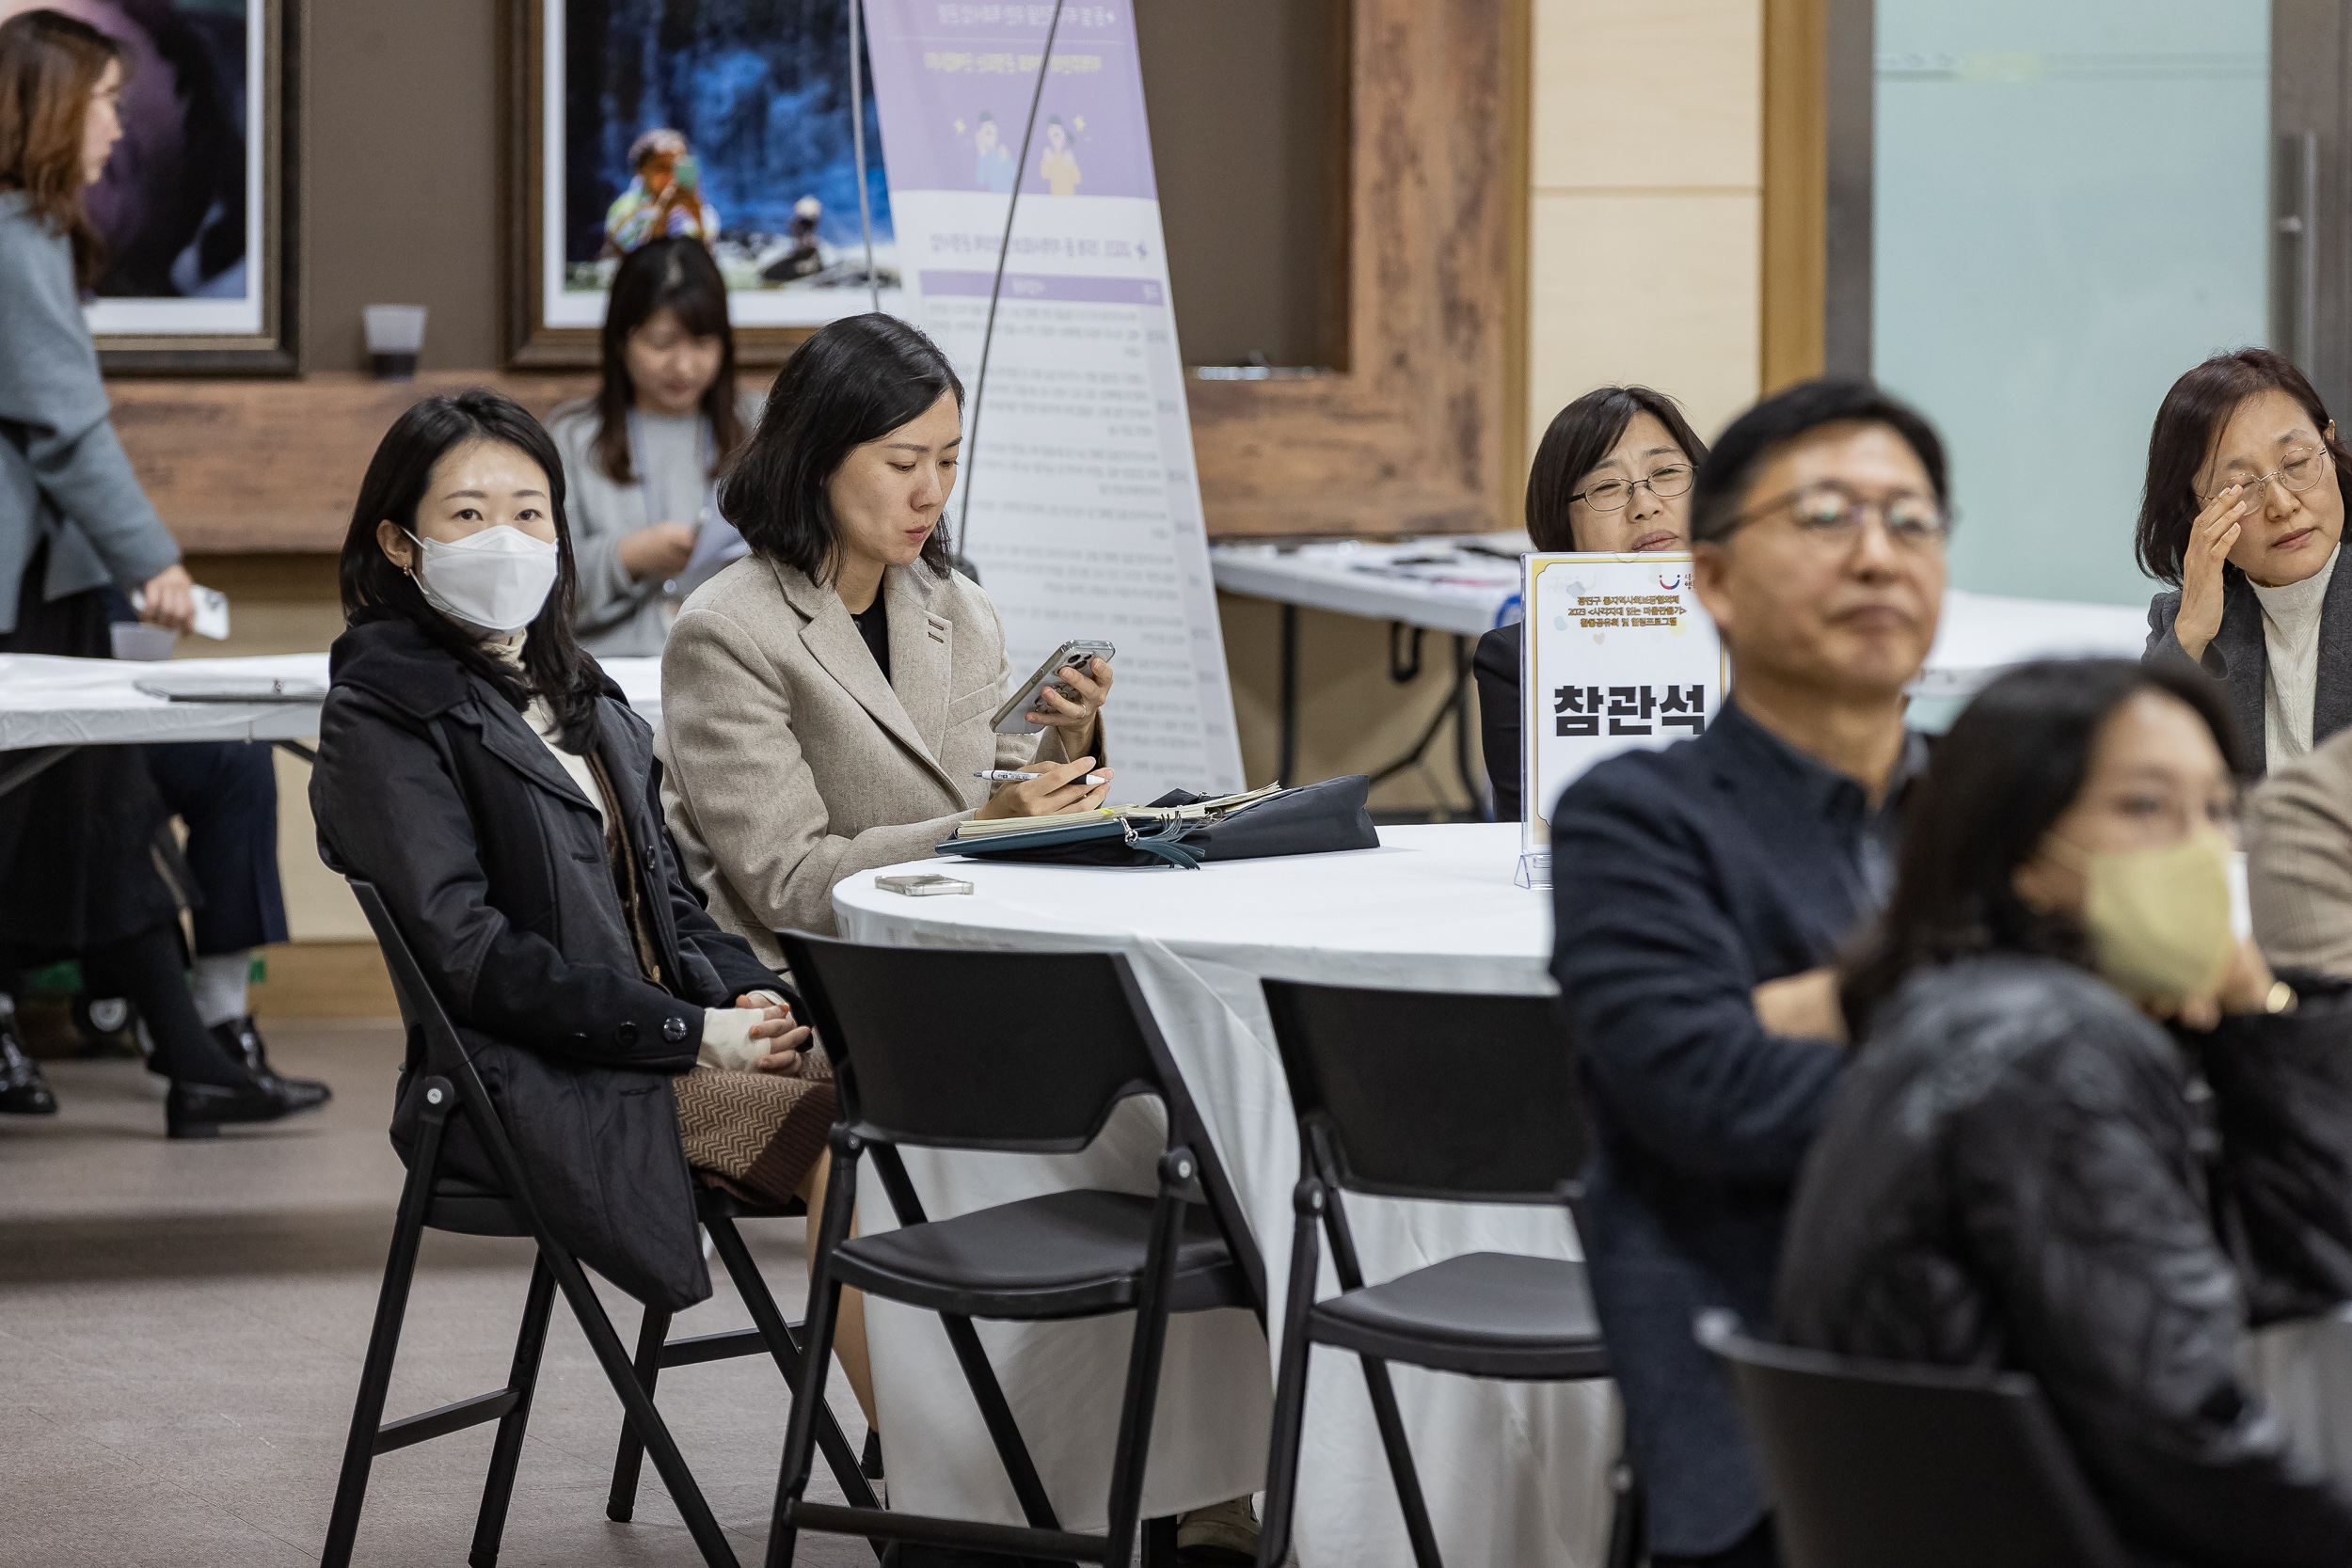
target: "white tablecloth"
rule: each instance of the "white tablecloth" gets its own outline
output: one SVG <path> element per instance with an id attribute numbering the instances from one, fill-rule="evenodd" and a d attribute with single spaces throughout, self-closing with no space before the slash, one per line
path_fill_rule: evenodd
<path id="1" fill-rule="evenodd" d="M 189 741 L 296 739 L 318 733 L 316 704 L 239 704 L 175 703 L 137 691 L 135 683 L 165 669 L 181 677 L 193 666 L 226 675 L 261 675 L 326 685 L 328 655 L 312 654 L 151 662 L 0 654 L 0 751 L 65 744 L 124 744 Z M 637 710 L 658 726 L 660 715 L 660 659 L 644 657 L 600 660 Z"/>
<path id="2" fill-rule="evenodd" d="M 1295 1128 L 1258 982 L 1262 975 L 1413 989 L 1549 993 L 1548 895 L 1513 887 L 1518 828 L 1501 824 L 1384 828 L 1379 850 L 1215 865 L 1190 872 L 927 862 L 893 870 L 948 871 L 976 884 L 974 895 L 912 898 L 877 890 L 872 872 L 847 879 L 833 895 L 845 936 L 897 945 L 1114 949 L 1127 954 L 1211 1132 L 1265 1258 L 1273 1325 L 1280 1323 L 1298 1154 Z M 1597 1563 L 1606 1525 L 1605 1469 L 1615 1439 L 1606 1386 L 1491 1383 L 1396 1369 L 1397 1388 L 1446 1560 L 1463 1568 Z M 1268 1360 L 1248 1314 L 1220 1311 L 1174 1323 L 1146 1495 L 1146 1517 L 1224 1499 L 1260 1488 L 1270 1408 Z M 1018 1523 L 1019 1513 L 935 1318 L 869 1302 L 869 1326 L 894 1504 L 922 1511 Z M 1100 1528 L 1129 1329 L 1123 1318 L 1079 1324 L 981 1326 L 1064 1525 Z M 1306 1568 L 1408 1568 L 1410 1553 L 1357 1363 L 1319 1352 L 1311 1388 L 1295 1541 Z M 906 1150 L 908 1168 L 930 1212 L 941 1216 L 1083 1181 L 1148 1194 L 1162 1133 L 1156 1111 L 1131 1107 L 1085 1155 L 1048 1159 Z M 1368 1278 L 1383 1279 L 1454 1254 L 1483 1249 L 1576 1258 L 1573 1229 L 1560 1211 L 1348 1199 Z M 890 1221 L 876 1185 L 862 1181 L 861 1223 L 877 1229 Z M 1326 1252 L 1324 1293 L 1336 1289 Z"/>

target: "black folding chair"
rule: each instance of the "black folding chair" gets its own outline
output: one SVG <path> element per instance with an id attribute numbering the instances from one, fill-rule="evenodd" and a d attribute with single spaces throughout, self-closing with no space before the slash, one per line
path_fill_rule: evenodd
<path id="1" fill-rule="evenodd" d="M 1787 1568 L 2127 1568 L 2133 1561 L 2077 1466 L 2071 1449 L 2030 1378 L 2019 1373 L 1870 1362 L 1763 1342 L 1742 1335 L 1732 1313 L 1702 1314 L 1697 1338 L 1726 1364 L 1748 1433 L 1776 1502 L 1776 1536 Z"/>
<path id="2" fill-rule="evenodd" d="M 773 1357 L 788 1387 L 797 1387 L 801 1373 L 800 1325 L 787 1323 L 738 1228 L 739 1220 L 805 1218 L 805 1208 L 797 1198 L 779 1205 L 755 1202 L 699 1180 L 696 1190 L 698 1216 L 755 1322 L 753 1328 L 668 1339 L 673 1314 L 650 1305 L 644 1309 L 634 1365 L 637 1379 L 650 1399 L 660 1370 L 764 1354 Z M 829 1408 L 817 1413 L 816 1440 L 844 1494 L 857 1506 L 881 1506 Z M 618 1523 L 631 1520 L 644 1448 L 633 1426 L 624 1419 L 606 1513 Z"/>
<path id="3" fill-rule="evenodd" d="M 785 955 L 835 1069 L 841 1112 L 810 1300 L 805 1355 L 785 1449 L 767 1563 L 788 1568 L 802 1529 L 1128 1568 L 1136 1535 L 1150 1433 L 1168 1315 L 1233 1307 L 1263 1314 L 1263 1266 L 1207 1133 L 1123 957 L 1100 953 L 1040 954 L 870 947 L 793 932 L 779 932 Z M 1017 1527 L 815 1503 L 803 1499 L 842 1287 L 938 1312 L 1028 1525 Z M 1048 1321 L 1096 1317 L 1133 1310 L 1135 1325 L 1103 1536 L 1062 1530 L 971 1320 Z M 1066 1154 L 1088 1147 L 1123 1099 L 1157 1096 L 1168 1120 L 1155 1198 L 1092 1189 L 1061 1191 L 936 1222 L 927 1219 L 897 1145 Z M 900 1229 L 850 1238 L 859 1164 L 869 1152 Z M 1152 1520 L 1143 1534 L 1146 1563 L 1173 1565 L 1173 1520 Z"/>
<path id="4" fill-rule="evenodd" d="M 1258 1563 L 1279 1565 L 1290 1544 L 1311 1346 L 1324 1344 L 1358 1354 L 1419 1568 L 1440 1568 L 1441 1561 L 1386 1364 L 1391 1361 L 1480 1378 L 1539 1381 L 1603 1380 L 1610 1369 L 1581 1262 L 1494 1253 L 1463 1254 L 1377 1285 L 1366 1286 L 1340 1194 L 1467 1202 L 1579 1204 L 1587 1137 L 1571 1047 L 1552 1000 L 1545 997 L 1362 990 L 1268 980 L 1262 982 L 1300 1130 L 1302 1159 Z M 1610 1568 L 1632 1568 L 1640 1554 L 1639 1505 L 1623 1465 L 1613 1469 Z M 1319 1223 L 1328 1235 L 1341 1294 L 1318 1303 Z"/>
<path id="5" fill-rule="evenodd" d="M 491 1568 L 496 1561 L 555 1292 L 561 1289 L 625 1410 L 628 1425 L 650 1454 L 705 1561 L 718 1568 L 735 1568 L 737 1560 L 575 1257 L 550 1233 L 532 1198 L 531 1183 L 494 1106 L 446 1014 L 373 885 L 355 879 L 350 883 L 381 944 L 405 1023 L 424 1034 L 427 1076 L 421 1081 L 422 1128 L 404 1190 L 323 1554 L 323 1568 L 344 1568 L 352 1555 L 373 1457 L 493 1420 L 500 1423 L 469 1560 L 474 1568 Z M 501 1388 L 390 1422 L 381 1420 L 422 1232 L 426 1227 L 473 1235 L 532 1238 L 538 1248 L 509 1380 Z M 463 1114 L 497 1168 L 501 1187 L 487 1190 L 441 1174 L 437 1166 L 451 1115 Z"/>

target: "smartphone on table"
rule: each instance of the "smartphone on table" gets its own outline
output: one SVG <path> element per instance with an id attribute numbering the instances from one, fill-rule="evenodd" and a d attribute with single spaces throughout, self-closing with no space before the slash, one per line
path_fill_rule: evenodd
<path id="1" fill-rule="evenodd" d="M 1091 660 L 1098 658 L 1107 663 L 1115 657 L 1115 646 L 1105 640 L 1075 639 L 1067 641 L 1025 682 L 994 715 L 992 730 L 999 735 L 1025 735 L 1038 733 L 1043 726 L 1025 718 L 1030 711 L 1043 711 L 1042 693 L 1050 688 L 1067 699 L 1075 700 L 1077 694 L 1057 676 L 1063 667 L 1089 673 Z"/>

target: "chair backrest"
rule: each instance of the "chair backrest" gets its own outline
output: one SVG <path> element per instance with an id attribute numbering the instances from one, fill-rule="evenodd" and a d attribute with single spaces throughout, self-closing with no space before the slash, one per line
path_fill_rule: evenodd
<path id="1" fill-rule="evenodd" d="M 794 931 L 779 931 L 784 956 L 838 1076 L 844 1119 L 863 1134 L 893 1143 L 1039 1152 L 1074 1152 L 1089 1145 L 1120 1100 L 1137 1093 L 1168 1096 L 1172 1067 L 1121 956 L 1106 953 L 1040 953 L 871 946 Z"/>
<path id="2" fill-rule="evenodd" d="M 1788 1568 L 2128 1568 L 2133 1560 L 2125 1551 L 2031 1379 L 2021 1374 L 1869 1362 L 1761 1342 L 1740 1334 L 1729 1312 L 1704 1314 L 1697 1337 L 1728 1366 L 1746 1427 L 1776 1501 L 1778 1544 Z"/>
<path id="3" fill-rule="evenodd" d="M 511 1195 L 528 1199 L 528 1192 L 520 1179 L 520 1164 L 497 1114 L 496 1107 L 446 1012 L 375 886 L 356 877 L 347 880 L 380 945 L 405 1024 L 422 1031 L 425 1044 L 425 1070 L 450 1080 L 463 1102 L 469 1102 L 476 1110 L 476 1131 L 507 1180 Z"/>
<path id="4" fill-rule="evenodd" d="M 1368 990 L 1268 979 L 1262 982 L 1295 1108 L 1305 1130 L 1329 1151 L 1333 1167 L 1321 1173 L 1347 1190 L 1386 1196 L 1489 1202 L 1559 1202 L 1584 1164 L 1588 1136 L 1571 1042 L 1553 999 L 1541 996 Z"/>
<path id="5" fill-rule="evenodd" d="M 1250 1288 L 1253 1308 L 1263 1323 L 1264 1266 L 1212 1139 L 1124 956 L 1104 952 L 1049 953 L 872 946 L 795 931 L 777 931 L 784 957 L 834 1068 L 843 1118 L 851 1131 L 881 1143 L 1049 1153 L 1076 1152 L 1090 1145 L 1120 1101 L 1137 1093 L 1157 1096 L 1167 1111 L 1169 1142 L 1192 1148 L 1202 1197 Z M 906 1217 L 913 1196 L 894 1152 L 877 1158 L 894 1206 Z"/>

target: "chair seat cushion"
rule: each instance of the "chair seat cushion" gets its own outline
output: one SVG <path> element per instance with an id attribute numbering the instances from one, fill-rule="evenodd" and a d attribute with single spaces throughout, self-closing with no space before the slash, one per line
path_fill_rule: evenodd
<path id="1" fill-rule="evenodd" d="M 1312 1340 L 1385 1359 L 1484 1377 L 1561 1379 L 1606 1376 L 1607 1360 L 1582 1263 L 1509 1254 L 1473 1253 L 1447 1259 L 1385 1283 L 1351 1291 L 1314 1306 L 1309 1320 Z"/>
<path id="2" fill-rule="evenodd" d="M 834 1275 L 844 1284 L 935 1311 L 982 1318 L 1035 1320 L 1093 1316 L 1133 1307 L 1148 1247 L 1154 1200 L 1132 1195 L 1095 1190 L 1074 1190 L 1044 1195 L 951 1218 L 846 1241 L 834 1252 Z M 1205 1206 L 1187 1205 L 1178 1244 L 1177 1275 L 1170 1308 L 1180 1312 L 1248 1304 L 1247 1285 Z"/>
<path id="3" fill-rule="evenodd" d="M 424 1223 L 431 1228 L 456 1233 L 496 1237 L 522 1237 L 533 1234 L 527 1214 L 501 1190 L 443 1174 L 435 1181 Z"/>

